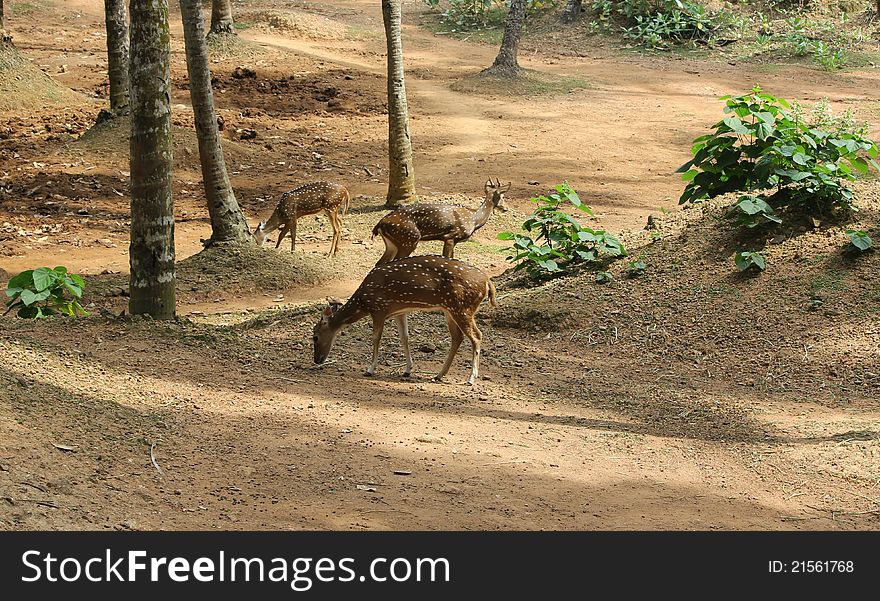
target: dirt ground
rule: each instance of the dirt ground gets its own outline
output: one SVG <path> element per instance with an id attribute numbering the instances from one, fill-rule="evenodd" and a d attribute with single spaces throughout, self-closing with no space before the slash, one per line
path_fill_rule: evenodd
<path id="1" fill-rule="evenodd" d="M 464 385 L 471 352 L 465 344 L 445 382 L 433 382 L 449 343 L 439 315 L 413 316 L 416 377 L 402 380 L 403 359 L 393 326 L 387 328 L 377 377 L 362 377 L 369 355 L 370 326 L 362 321 L 342 333 L 327 364 L 313 365 L 309 335 L 326 296 L 348 297 L 384 249 L 368 235 L 383 211 L 387 169 L 384 40 L 379 2 L 348 0 L 323 3 L 235 1 L 239 40 L 214 49 L 215 94 L 233 186 L 251 225 L 271 213 L 280 193 L 307 181 L 330 178 L 347 186 L 353 197 L 338 258 L 326 258 L 331 233 L 325 219 L 303 218 L 295 257 L 288 245 L 221 260 L 196 254 L 210 233 L 192 125 L 178 12 L 172 7 L 176 241 L 179 321 L 115 318 L 126 306 L 128 227 L 127 122 L 92 125 L 108 94 L 101 2 L 40 0 L 7 11 L 7 26 L 32 68 L 0 72 L 0 275 L 57 263 L 87 277 L 88 319 L 29 322 L 8 315 L 0 321 L 0 529 L 677 530 L 874 530 L 880 528 L 880 259 L 852 261 L 839 254 L 843 225 L 824 224 L 794 233 L 766 249 L 771 267 L 759 278 L 741 277 L 732 266 L 733 241 L 719 227 L 720 204 L 678 210 L 682 182 L 672 172 L 689 157 L 690 142 L 721 117 L 720 95 L 745 92 L 757 83 L 775 95 L 810 104 L 826 96 L 836 112 L 850 109 L 880 133 L 880 75 L 874 67 L 830 73 L 811 67 L 630 53 L 584 39 L 576 50 L 533 35 L 523 41 L 520 63 L 568 86 L 567 91 L 526 93 L 472 78 L 495 57 L 496 46 L 440 36 L 419 25 L 425 4 L 405 1 L 404 45 L 417 186 L 422 199 L 478 204 L 487 177 L 511 182 L 507 213 L 498 213 L 456 254 L 497 277 L 501 306 L 478 314 L 485 341 L 481 378 L 473 388 Z M 529 291 L 513 286 L 498 232 L 515 228 L 531 210 L 529 198 L 566 179 L 596 212 L 592 225 L 616 232 L 649 267 L 644 278 L 626 279 L 617 265 L 613 283 L 599 287 L 588 273 Z M 880 184 L 875 178 L 856 184 L 857 224 L 880 238 Z M 649 214 L 656 218 L 658 236 L 644 229 Z"/>

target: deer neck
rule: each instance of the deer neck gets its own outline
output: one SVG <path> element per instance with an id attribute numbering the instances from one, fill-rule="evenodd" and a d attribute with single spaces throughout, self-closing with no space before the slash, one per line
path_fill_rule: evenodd
<path id="1" fill-rule="evenodd" d="M 483 203 L 473 214 L 471 232 L 475 231 L 485 225 L 491 216 L 494 209 L 493 197 L 490 195 L 485 199 Z"/>
<path id="2" fill-rule="evenodd" d="M 329 325 L 334 331 L 338 331 L 345 326 L 353 323 L 366 316 L 368 312 L 361 308 L 357 302 L 352 298 L 330 316 L 329 320 Z"/>

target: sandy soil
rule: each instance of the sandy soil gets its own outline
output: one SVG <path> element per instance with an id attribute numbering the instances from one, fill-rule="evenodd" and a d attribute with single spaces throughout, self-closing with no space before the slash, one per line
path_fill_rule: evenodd
<path id="1" fill-rule="evenodd" d="M 124 123 L 89 129 L 107 94 L 102 13 L 98 2 L 43 2 L 44 13 L 6 16 L 18 50 L 76 96 L 7 108 L 0 116 L 0 267 L 9 275 L 35 266 L 61 264 L 89 277 L 89 319 L 26 322 L 7 315 L 0 323 L 0 529 L 367 529 L 854 530 L 880 527 L 880 440 L 877 394 L 880 383 L 880 302 L 876 260 L 854 266 L 836 261 L 835 230 L 812 231 L 771 251 L 803 258 L 794 274 L 782 266 L 759 281 L 735 277 L 710 213 L 676 210 L 682 183 L 671 172 L 688 158 L 689 142 L 720 118 L 719 95 L 745 91 L 758 82 L 773 94 L 810 103 L 827 96 L 836 110 L 851 108 L 878 133 L 876 69 L 831 74 L 798 65 L 759 70 L 751 64 L 625 53 L 585 40 L 578 55 L 531 38 L 524 41 L 521 64 L 546 74 L 580 78 L 586 87 L 561 94 L 512 95 L 501 89 L 467 89 L 459 84 L 492 62 L 496 47 L 435 35 L 417 25 L 423 5 L 407 1 L 404 34 L 416 175 L 421 197 L 477 205 L 487 176 L 512 182 L 507 213 L 497 214 L 458 254 L 500 278 L 507 266 L 497 232 L 514 227 L 531 211 L 530 197 L 566 179 L 596 211 L 595 225 L 618 233 L 650 263 L 646 278 L 597 287 L 589 277 L 562 280 L 535 292 L 500 286 L 500 308 L 479 313 L 485 341 L 482 375 L 475 387 L 463 386 L 471 353 L 464 346 L 445 383 L 432 382 L 448 344 L 441 317 L 421 314 L 412 321 L 417 377 L 404 381 L 394 326 L 387 329 L 377 378 L 362 377 L 369 351 L 370 327 L 362 321 L 340 335 L 329 364 L 312 363 L 310 331 L 325 296 L 348 297 L 383 250 L 368 234 L 383 212 L 387 163 L 383 32 L 378 2 L 346 0 L 315 6 L 294 2 L 237 2 L 240 42 L 215 53 L 216 96 L 234 188 L 251 224 L 270 213 L 281 192 L 313 179 L 331 178 L 348 186 L 353 198 L 338 259 L 325 258 L 331 232 L 325 219 L 304 218 L 297 250 L 310 275 L 294 282 L 249 278 L 250 262 L 237 273 L 210 273 L 182 264 L 177 323 L 113 318 L 126 306 L 128 159 Z M 210 230 L 203 201 L 177 12 L 173 13 L 176 247 L 180 261 L 196 255 Z M 877 185 L 871 180 L 859 189 L 864 227 L 877 227 Z M 651 246 L 643 227 L 649 214 L 664 222 L 662 242 Z M 810 294 L 822 294 L 826 312 L 805 311 Z M 254 79 L 233 75 L 239 65 L 256 71 Z"/>

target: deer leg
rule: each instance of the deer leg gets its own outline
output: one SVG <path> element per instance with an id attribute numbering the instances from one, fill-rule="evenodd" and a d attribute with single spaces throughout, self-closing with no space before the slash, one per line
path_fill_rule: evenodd
<path id="1" fill-rule="evenodd" d="M 333 231 L 333 235 L 329 255 L 334 256 L 338 251 L 338 245 L 341 238 L 341 222 L 338 213 L 327 211 L 326 213 L 330 221 Z"/>
<path id="2" fill-rule="evenodd" d="M 297 226 L 297 219 L 295 216 L 290 226 L 291 230 L 291 252 L 295 251 L 296 238 Z"/>
<path id="3" fill-rule="evenodd" d="M 413 361 L 411 351 L 409 336 L 407 314 L 403 314 L 395 316 L 397 323 L 401 344 L 406 357 L 406 368 L 403 374 L 403 377 L 407 378 L 411 376 L 413 367 Z"/>
<path id="4" fill-rule="evenodd" d="M 454 240 L 444 240 L 443 250 L 442 255 L 448 258 L 453 258 L 453 254 L 456 241 Z"/>
<path id="5" fill-rule="evenodd" d="M 373 315 L 373 349 L 372 362 L 369 368 L 365 371 L 364 375 L 369 376 L 374 376 L 378 363 L 378 353 L 385 322 L 384 316 Z"/>
<path id="6" fill-rule="evenodd" d="M 284 237 L 287 233 L 289 231 L 289 227 L 286 223 L 281 229 L 279 233 L 278 238 L 275 249 L 279 248 L 282 241 Z"/>
<path id="7" fill-rule="evenodd" d="M 472 386 L 478 374 L 481 352 L 481 348 L 482 334 L 477 327 L 473 316 L 469 316 L 465 325 L 462 329 L 464 334 L 468 337 L 471 342 L 473 350 L 472 367 L 471 373 L 467 383 Z"/>
<path id="8" fill-rule="evenodd" d="M 460 345 L 463 339 L 463 332 L 451 315 L 446 314 L 447 325 L 451 336 L 451 343 L 448 355 L 445 363 L 438 374 L 434 379 L 440 381 L 446 374 L 450 368 Z"/>

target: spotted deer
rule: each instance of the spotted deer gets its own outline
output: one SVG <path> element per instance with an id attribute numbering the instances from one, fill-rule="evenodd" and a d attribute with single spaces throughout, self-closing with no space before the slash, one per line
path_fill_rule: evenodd
<path id="1" fill-rule="evenodd" d="M 390 317 L 395 318 L 406 359 L 405 378 L 412 374 L 413 363 L 409 340 L 407 317 L 410 312 L 441 310 L 445 315 L 452 342 L 445 363 L 435 379 L 439 381 L 446 375 L 464 337 L 470 340 L 473 350 L 472 366 L 468 384 L 472 385 L 478 375 L 482 335 L 475 322 L 475 316 L 481 304 L 488 297 L 491 306 L 497 306 L 495 286 L 484 272 L 468 263 L 440 256 L 414 256 L 379 265 L 371 270 L 358 288 L 345 304 L 333 303 L 324 310 L 313 332 L 314 360 L 319 365 L 326 360 L 338 334 L 343 328 L 368 316 L 373 318 L 373 348 L 372 361 L 364 375 L 373 376 L 378 365 L 378 353 L 385 322 Z"/>
<path id="2" fill-rule="evenodd" d="M 452 258 L 456 243 L 469 239 L 479 229 L 485 225 L 495 209 L 505 210 L 502 204 L 504 195 L 510 188 L 510 182 L 503 189 L 499 180 L 494 183 L 489 179 L 484 186 L 485 199 L 479 208 L 475 210 L 467 207 L 443 204 L 415 204 L 399 208 L 384 216 L 373 229 L 372 238 L 380 234 L 385 244 L 386 250 L 376 265 L 410 256 L 420 241 L 443 240 L 443 256 Z"/>
<path id="3" fill-rule="evenodd" d="M 295 249 L 297 224 L 298 218 L 318 213 L 323 211 L 330 221 L 333 233 L 329 255 L 335 255 L 338 251 L 342 223 L 340 215 L 344 216 L 348 208 L 350 196 L 346 188 L 338 184 L 324 181 L 318 181 L 303 185 L 282 194 L 278 205 L 268 220 L 261 221 L 253 233 L 258 244 L 263 244 L 268 234 L 280 227 L 281 229 L 275 248 L 279 247 L 285 235 L 290 231 L 292 253 Z"/>

